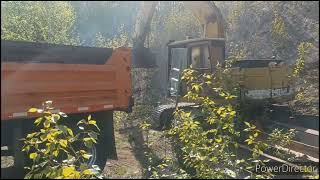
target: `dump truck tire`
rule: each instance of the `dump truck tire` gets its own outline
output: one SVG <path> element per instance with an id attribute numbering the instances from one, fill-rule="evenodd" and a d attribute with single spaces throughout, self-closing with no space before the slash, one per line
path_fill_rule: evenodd
<path id="1" fill-rule="evenodd" d="M 114 133 L 113 118 L 113 111 L 103 111 L 93 114 L 96 119 L 97 124 L 100 129 L 100 135 L 98 136 L 98 140 L 96 146 L 96 153 L 97 155 L 95 164 L 99 166 L 102 172 L 106 164 L 108 158 L 109 159 L 117 159 L 117 158 Z"/>
<path id="2" fill-rule="evenodd" d="M 113 111 L 101 111 L 99 112 L 89 113 L 73 114 L 68 115 L 68 118 L 64 119 L 65 123 L 61 123 L 74 130 L 75 134 L 77 129 L 77 122 L 83 118 L 87 118 L 90 113 L 95 120 L 100 130 L 98 136 L 97 143 L 94 148 L 95 154 L 95 160 L 92 164 L 98 165 L 102 172 L 106 164 L 107 159 L 112 159 L 117 160 L 114 132 L 113 119 Z M 12 121 L 8 124 L 6 124 L 5 128 L 11 129 L 11 131 L 6 131 L 6 137 L 7 139 L 5 145 L 10 146 L 10 149 L 12 149 L 12 155 L 14 158 L 14 168 L 13 172 L 14 178 L 23 178 L 27 171 L 23 168 L 32 165 L 32 161 L 28 158 L 28 154 L 26 152 L 22 152 L 23 143 L 20 139 L 26 137 L 28 133 L 34 132 L 38 129 L 33 125 L 33 119 L 21 119 Z"/>
<path id="3" fill-rule="evenodd" d="M 98 112 L 94 112 L 68 115 L 69 120 L 65 120 L 64 124 L 71 128 L 72 129 L 78 130 L 77 123 L 77 122 L 82 119 L 86 119 L 90 114 L 92 117 L 92 119 L 95 119 L 98 127 L 99 127 L 100 131 L 96 130 L 99 134 L 97 138 L 97 144 L 93 144 L 95 146 L 93 150 L 96 156 L 92 158 L 96 159 L 88 164 L 91 164 L 98 165 L 102 172 L 106 164 L 108 158 L 109 159 L 117 159 L 115 143 L 114 135 L 113 118 L 113 111 L 100 111 Z M 77 134 L 77 131 L 73 132 Z M 90 152 L 89 148 L 87 151 Z"/>
<path id="4" fill-rule="evenodd" d="M 27 133 L 29 133 L 29 130 L 30 126 L 26 123 L 27 119 L 23 119 L 25 120 L 22 120 L 15 122 L 15 127 L 13 128 L 12 145 L 14 161 L 14 170 L 15 174 L 13 176 L 17 178 L 24 178 L 25 174 L 26 176 L 27 170 L 23 168 L 25 167 L 29 167 L 32 165 L 32 161 L 28 158 L 28 156 L 26 152 L 22 152 L 23 142 L 21 139 L 26 137 Z"/>

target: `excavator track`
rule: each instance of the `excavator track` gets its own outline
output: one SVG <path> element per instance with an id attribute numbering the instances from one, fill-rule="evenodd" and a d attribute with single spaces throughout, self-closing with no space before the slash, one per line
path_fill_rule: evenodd
<path id="1" fill-rule="evenodd" d="M 153 112 L 151 116 L 151 121 L 152 129 L 157 130 L 162 130 L 169 125 L 173 117 L 173 113 L 176 107 L 176 104 L 174 103 L 170 103 L 172 104 L 166 104 L 157 106 Z M 177 104 L 177 107 L 180 108 L 184 109 L 192 107 L 197 105 L 194 103 L 186 102 L 182 102 Z"/>

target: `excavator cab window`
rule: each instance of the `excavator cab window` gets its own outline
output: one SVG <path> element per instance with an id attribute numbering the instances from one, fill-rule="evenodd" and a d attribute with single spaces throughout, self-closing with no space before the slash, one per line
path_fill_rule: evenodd
<path id="1" fill-rule="evenodd" d="M 191 52 L 191 62 L 192 68 L 197 70 L 200 71 L 211 72 L 211 64 L 209 52 L 209 46 L 207 45 L 202 45 L 200 46 L 195 46 L 190 48 Z"/>
<path id="2" fill-rule="evenodd" d="M 169 51 L 169 59 L 170 57 L 169 64 L 170 68 L 168 69 L 169 81 L 170 85 L 169 90 L 171 96 L 175 96 L 180 93 L 179 87 L 180 77 L 183 70 L 187 68 L 187 53 L 188 53 L 186 48 L 170 48 Z"/>
<path id="3" fill-rule="evenodd" d="M 186 87 L 185 84 L 181 83 L 180 80 L 183 70 L 192 66 L 192 69 L 194 69 L 201 73 L 213 73 L 215 67 L 213 62 L 217 61 L 221 61 L 221 57 L 224 57 L 224 49 L 224 39 L 201 39 L 191 39 L 180 41 L 170 41 L 168 44 L 168 67 L 167 78 L 168 82 L 169 94 L 171 96 L 183 95 L 186 91 Z"/>

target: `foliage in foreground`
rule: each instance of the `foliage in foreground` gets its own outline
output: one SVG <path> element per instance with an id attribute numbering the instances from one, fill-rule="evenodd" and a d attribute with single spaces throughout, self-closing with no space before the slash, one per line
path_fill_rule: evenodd
<path id="1" fill-rule="evenodd" d="M 99 178 L 100 170 L 98 166 L 92 164 L 93 158 L 89 151 L 95 148 L 94 144 L 97 143 L 97 138 L 98 134 L 95 129 L 99 129 L 95 120 L 89 115 L 87 119 L 81 119 L 77 124 L 80 133 L 74 134 L 74 130 L 60 123 L 62 118 L 67 116 L 63 112 L 53 113 L 52 101 L 47 101 L 43 104 L 43 109 L 30 108 L 29 112 L 34 113 L 41 113 L 40 117 L 36 119 L 34 123 L 37 127 L 41 127 L 40 131 L 28 134 L 24 141 L 24 145 L 22 151 L 26 151 L 32 161 L 31 167 L 25 167 L 29 170 L 25 177 L 26 179 L 35 178 L 57 178 L 61 179 L 68 178 L 84 179 L 91 178 Z"/>
<path id="2" fill-rule="evenodd" d="M 313 115 L 319 114 L 319 98 L 318 94 L 319 78 L 317 67 L 317 63 L 314 62 L 308 63 L 308 59 L 310 59 L 311 52 L 316 48 L 311 43 L 305 42 L 301 42 L 297 48 L 298 56 L 292 69 L 292 74 L 290 78 L 293 86 L 296 87 L 296 94 L 294 99 L 296 102 L 293 108 L 297 111 L 301 113 L 308 114 L 315 114 Z"/>
<path id="3" fill-rule="evenodd" d="M 255 166 L 265 164 L 268 160 L 262 160 L 262 154 L 275 149 L 275 145 L 285 147 L 290 144 L 295 132 L 292 128 L 287 132 L 282 130 L 276 129 L 270 134 L 266 140 L 260 137 L 263 133 L 254 125 L 239 118 L 241 112 L 239 108 L 235 106 L 236 98 L 227 87 L 223 87 L 221 81 L 228 81 L 228 79 L 223 80 L 207 74 L 201 74 L 192 69 L 185 69 L 182 79 L 187 83 L 188 91 L 184 98 L 192 101 L 199 102 L 199 107 L 189 111 L 181 109 L 176 109 L 172 126 L 164 134 L 171 139 L 172 144 L 175 148 L 176 153 L 174 158 L 165 158 L 160 160 L 155 160 L 151 153 L 147 153 L 149 164 L 146 170 L 149 172 L 151 178 L 232 178 L 269 178 L 275 177 L 272 173 L 266 172 L 262 174 L 255 172 Z M 284 151 L 277 151 L 276 155 L 284 157 L 285 161 L 293 158 Z M 247 157 L 240 154 L 245 146 L 251 149 Z M 146 123 L 142 123 L 140 128 L 144 130 L 150 129 L 150 125 Z M 217 73 L 224 73 L 224 71 L 218 69 Z M 147 143 L 151 144 L 156 142 Z"/>
<path id="4" fill-rule="evenodd" d="M 250 158 L 244 159 L 239 159 L 237 152 L 239 145 L 237 141 L 240 137 L 240 133 L 237 129 L 234 124 L 237 112 L 233 103 L 236 97 L 222 87 L 221 79 L 216 78 L 212 75 L 206 74 L 201 74 L 192 69 L 186 69 L 182 78 L 188 87 L 188 91 L 184 98 L 199 103 L 199 107 L 190 111 L 186 111 L 181 109 L 177 109 L 174 114 L 174 121 L 170 130 L 165 133 L 171 138 L 177 152 L 178 164 L 171 159 L 166 159 L 155 167 L 150 167 L 149 170 L 152 174 L 151 177 L 156 178 L 170 177 L 179 178 L 223 178 L 238 177 L 237 169 L 251 173 L 251 177 L 271 177 L 270 174 L 257 175 L 251 172 L 255 165 L 260 164 L 265 162 L 259 160 L 260 154 L 264 151 L 266 144 L 255 139 L 259 136 L 259 132 L 254 125 L 247 123 L 248 139 L 245 141 L 253 150 Z M 169 174 L 164 170 L 169 166 L 173 173 Z M 143 130 L 149 126 L 142 125 Z M 204 95 L 204 92 L 210 92 L 209 95 Z M 214 83 L 218 81 L 221 83 Z"/>
<path id="5" fill-rule="evenodd" d="M 199 108 L 190 112 L 180 110 L 176 110 L 175 115 L 175 126 L 169 131 L 169 135 L 174 136 L 175 143 L 181 145 L 181 153 L 183 162 L 187 167 L 192 169 L 192 175 L 197 178 L 223 178 L 238 177 L 239 170 L 249 172 L 251 177 L 272 177 L 271 173 L 259 175 L 252 172 L 255 165 L 265 163 L 259 159 L 267 145 L 257 139 L 261 132 L 254 126 L 245 121 L 247 134 L 241 136 L 246 136 L 246 144 L 252 148 L 252 152 L 251 157 L 240 159 L 238 155 L 239 144 L 238 139 L 240 139 L 240 131 L 234 124 L 243 122 L 238 119 L 235 105 L 236 97 L 229 91 L 221 85 L 225 84 L 220 79 L 208 74 L 201 74 L 191 68 L 184 71 L 183 79 L 189 88 L 188 93 L 184 96 L 189 100 L 199 102 Z"/>

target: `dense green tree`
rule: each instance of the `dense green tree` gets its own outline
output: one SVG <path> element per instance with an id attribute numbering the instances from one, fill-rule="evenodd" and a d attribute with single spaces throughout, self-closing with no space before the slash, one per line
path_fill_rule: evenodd
<path id="1" fill-rule="evenodd" d="M 1 39 L 14 40 L 18 40 L 38 42 L 43 42 L 69 44 L 79 44 L 79 39 L 75 38 L 74 24 L 75 24 L 76 15 L 73 8 L 69 2 L 57 2 L 51 1 L 47 2 L 43 1 L 9 1 L 5 2 L 1 2 Z"/>
<path id="2" fill-rule="evenodd" d="M 97 45 L 96 37 L 98 36 L 107 40 L 115 41 L 119 38 L 121 39 L 122 34 L 126 34 L 131 39 L 133 32 L 136 15 L 139 7 L 140 2 L 130 2 L 108 1 L 93 1 L 89 2 L 85 1 L 76 1 L 71 3 L 74 8 L 77 15 L 76 21 L 76 25 L 75 25 L 81 39 L 85 45 L 92 46 L 101 46 L 101 43 Z M 110 43 L 113 44 L 118 44 L 116 43 Z"/>

